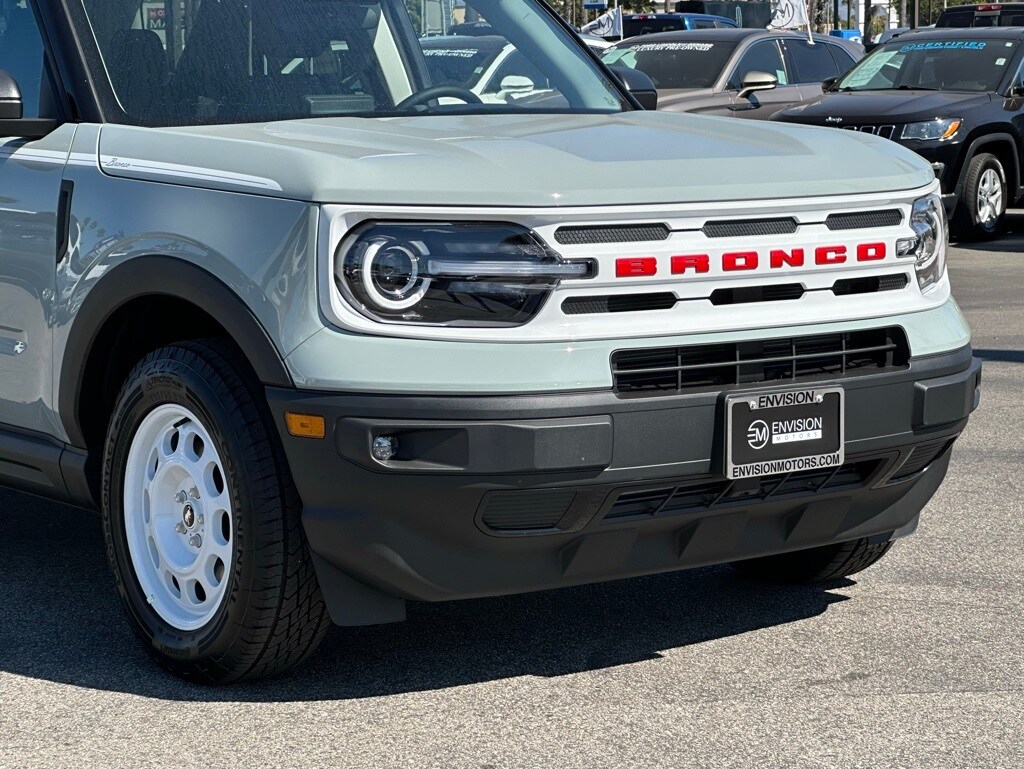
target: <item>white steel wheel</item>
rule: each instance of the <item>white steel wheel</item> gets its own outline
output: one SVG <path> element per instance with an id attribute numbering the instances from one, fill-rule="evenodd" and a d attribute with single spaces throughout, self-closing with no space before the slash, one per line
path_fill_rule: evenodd
<path id="1" fill-rule="evenodd" d="M 178 404 L 159 405 L 145 416 L 131 440 L 123 483 L 123 512 L 125 533 L 133 570 L 148 604 L 168 624 L 181 631 L 195 631 L 211 621 L 224 599 L 232 565 L 234 519 L 223 463 L 209 431 L 191 411 Z"/>
<path id="2" fill-rule="evenodd" d="M 985 226 L 992 226 L 997 221 L 1003 210 L 1003 185 L 1001 176 L 995 168 L 989 167 L 984 170 L 979 180 L 977 188 L 977 207 L 979 223 Z"/>

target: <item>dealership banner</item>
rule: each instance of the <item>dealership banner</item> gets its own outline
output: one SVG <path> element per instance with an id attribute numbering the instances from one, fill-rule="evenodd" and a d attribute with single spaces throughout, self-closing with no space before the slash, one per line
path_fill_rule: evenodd
<path id="1" fill-rule="evenodd" d="M 807 7 L 804 0 L 772 0 L 773 14 L 768 27 L 778 29 L 795 29 L 801 27 L 809 27 L 809 21 Z"/>
<path id="2" fill-rule="evenodd" d="M 621 8 L 614 8 L 581 28 L 582 32 L 603 37 L 623 36 L 622 16 Z"/>

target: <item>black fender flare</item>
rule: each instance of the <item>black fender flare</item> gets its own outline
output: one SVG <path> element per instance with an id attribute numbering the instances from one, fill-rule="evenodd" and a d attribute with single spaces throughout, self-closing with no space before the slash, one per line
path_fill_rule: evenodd
<path id="1" fill-rule="evenodd" d="M 1008 190 L 1012 199 L 1006 202 L 1009 208 L 1016 200 L 1021 184 L 1021 169 L 1020 154 L 1017 141 L 1012 134 L 1004 132 L 984 134 L 972 140 L 962 155 L 963 159 L 958 173 L 955 191 L 955 198 L 958 205 L 962 195 L 967 169 L 972 158 L 986 145 L 994 143 L 1006 143 L 1010 145 L 1014 160 L 1013 167 L 1005 170 L 1012 175 L 1007 181 Z"/>
<path id="2" fill-rule="evenodd" d="M 73 446 L 86 448 L 86 441 L 79 413 L 79 406 L 86 367 L 96 342 L 107 321 L 128 302 L 147 296 L 171 296 L 195 304 L 220 324 L 245 355 L 263 384 L 278 387 L 293 387 L 293 382 L 280 353 L 263 326 L 243 299 L 218 278 L 191 262 L 173 256 L 153 255 L 137 257 L 116 266 L 102 276 L 89 290 L 81 306 L 74 313 L 61 364 L 57 405 L 59 416 Z"/>

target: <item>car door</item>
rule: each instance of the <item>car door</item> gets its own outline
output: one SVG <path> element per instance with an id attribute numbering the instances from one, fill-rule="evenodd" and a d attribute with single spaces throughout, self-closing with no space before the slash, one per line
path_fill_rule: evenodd
<path id="1" fill-rule="evenodd" d="M 846 53 L 827 43 L 817 42 L 812 45 L 806 38 L 791 37 L 783 42 L 783 46 L 791 79 L 798 87 L 802 102 L 818 97 L 822 94 L 822 82 L 827 79 L 840 76 L 852 66 L 853 62 Z M 850 62 L 844 69 L 840 67 L 836 51 Z"/>
<path id="2" fill-rule="evenodd" d="M 742 52 L 728 79 L 724 96 L 727 101 L 721 114 L 750 119 L 768 119 L 776 112 L 800 101 L 799 88 L 790 82 L 778 40 L 758 40 Z M 777 76 L 778 84 L 774 89 L 755 92 L 741 97 L 740 93 L 744 76 L 756 70 Z"/>
<path id="3" fill-rule="evenodd" d="M 57 254 L 57 211 L 61 193 L 62 179 L 75 126 L 64 124 L 42 139 L 30 140 L 20 136 L 0 135 L 0 429 L 10 426 L 52 434 L 56 423 L 53 417 L 50 313 L 53 301 Z M 14 78 L 22 92 L 23 118 L 53 117 L 56 101 L 39 28 L 29 1 L 6 3 L 5 25 L 0 28 L 0 68 Z M 8 127 L 1 134 L 17 133 L 18 128 Z"/>

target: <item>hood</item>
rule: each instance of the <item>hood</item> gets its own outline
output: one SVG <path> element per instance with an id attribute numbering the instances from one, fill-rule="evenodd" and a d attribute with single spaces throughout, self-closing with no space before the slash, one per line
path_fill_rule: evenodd
<path id="1" fill-rule="evenodd" d="M 805 104 L 782 111 L 776 118 L 787 121 L 818 124 L 823 125 L 826 117 L 838 117 L 844 120 L 837 125 L 865 123 L 903 123 L 928 120 L 938 117 L 961 117 L 954 112 L 975 108 L 992 100 L 990 94 L 925 91 L 862 91 L 858 92 L 831 92 Z"/>
<path id="2" fill-rule="evenodd" d="M 530 207 L 659 204 L 835 195 L 906 190 L 929 184 L 934 176 L 926 162 L 898 145 L 869 136 L 807 127 L 681 114 L 637 111 L 614 115 L 547 115 L 433 116 L 385 119 L 333 118 L 191 128 L 156 129 L 103 125 L 99 141 L 100 165 L 107 175 L 263 194 L 313 202 L 385 205 L 519 206 Z"/>

